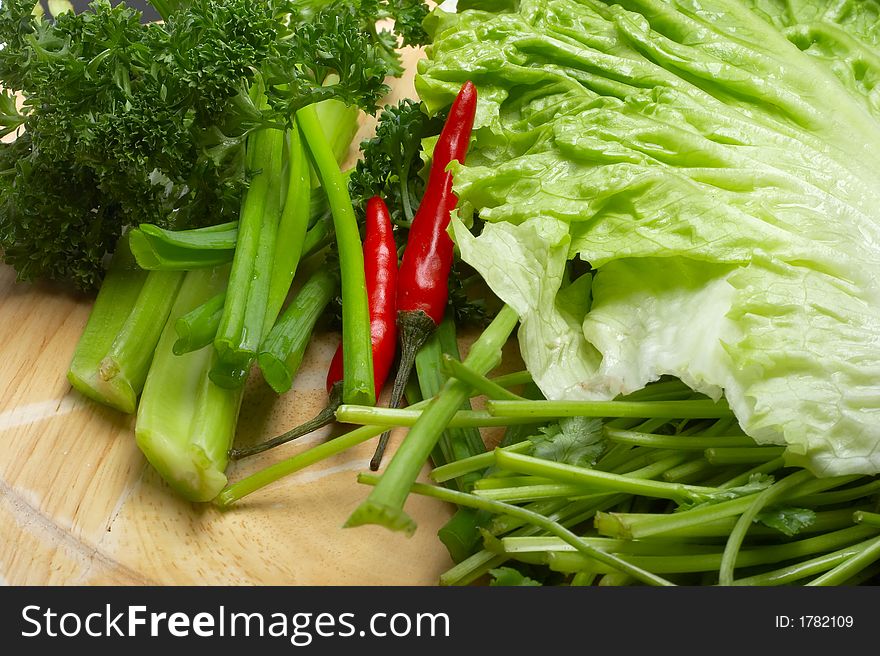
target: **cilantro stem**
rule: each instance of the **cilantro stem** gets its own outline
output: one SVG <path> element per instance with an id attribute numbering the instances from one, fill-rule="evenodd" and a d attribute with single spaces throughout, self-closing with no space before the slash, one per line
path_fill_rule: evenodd
<path id="1" fill-rule="evenodd" d="M 781 457 L 785 451 L 785 447 L 767 446 L 747 446 L 749 447 L 714 448 L 707 448 L 704 453 L 705 459 L 714 465 L 730 465 L 741 464 L 764 463 L 777 457 Z"/>
<path id="2" fill-rule="evenodd" d="M 432 480 L 436 482 L 444 482 L 475 471 L 483 470 L 495 464 L 495 457 L 496 451 L 501 450 L 520 452 L 531 450 L 534 446 L 528 441 L 524 441 L 512 445 L 459 460 L 454 461 L 440 467 L 434 468 L 430 474 Z"/>
<path id="3" fill-rule="evenodd" d="M 215 504 L 222 508 L 227 508 L 248 495 L 279 480 L 284 477 L 301 470 L 315 463 L 333 456 L 381 434 L 383 428 L 371 427 L 361 427 L 261 470 L 224 488 L 215 499 Z"/>
<path id="4" fill-rule="evenodd" d="M 441 359 L 441 369 L 447 376 L 456 378 L 469 385 L 478 393 L 486 396 L 491 399 L 522 400 L 526 400 L 479 373 L 468 367 L 454 357 L 448 354 L 444 354 Z"/>
<path id="5" fill-rule="evenodd" d="M 527 510 L 521 507 L 480 498 L 474 495 L 437 486 L 415 483 L 411 487 L 412 492 L 452 503 L 498 514 L 503 514 L 521 518 L 547 532 L 557 536 L 583 554 L 600 562 L 616 570 L 624 572 L 649 585 L 668 586 L 673 584 L 665 579 L 631 564 L 625 560 L 614 555 L 600 551 L 560 524 L 551 520 L 544 516 Z M 358 475 L 358 481 L 365 484 L 376 485 L 381 481 L 381 477 L 367 474 Z"/>
<path id="6" fill-rule="evenodd" d="M 848 579 L 857 574 L 880 558 L 880 537 L 877 537 L 866 545 L 857 553 L 839 564 L 829 571 L 806 584 L 808 586 L 834 586 L 844 584 Z"/>
<path id="7" fill-rule="evenodd" d="M 548 484 L 521 485 L 517 486 L 474 490 L 474 494 L 483 498 L 510 503 L 531 501 L 540 499 L 555 498 L 569 498 L 586 494 L 584 488 L 580 485 L 560 483 L 550 483 Z M 613 493 L 598 493 L 598 496 L 605 496 Z"/>
<path id="8" fill-rule="evenodd" d="M 525 417 L 548 419 L 579 416 L 592 417 L 628 417 L 682 419 L 693 418 L 717 418 L 733 416 L 725 402 L 716 402 L 709 400 L 669 401 L 573 401 L 525 400 L 521 401 L 499 400 L 488 400 L 485 407 L 491 415 L 508 418 Z"/>
<path id="9" fill-rule="evenodd" d="M 756 495 L 749 506 L 738 519 L 726 542 L 721 561 L 719 573 L 719 585 L 726 586 L 732 585 L 737 558 L 741 546 L 747 531 L 759 513 L 764 507 L 787 491 L 793 488 L 812 477 L 811 473 L 807 471 L 801 471 L 782 479 Z"/>
<path id="10" fill-rule="evenodd" d="M 753 495 L 748 495 L 675 513 L 663 514 L 601 513 L 596 517 L 596 528 L 602 534 L 614 537 L 626 537 L 636 539 L 685 529 L 728 517 L 741 514 L 746 511 L 753 500 Z M 809 480 L 789 491 L 785 498 L 789 501 L 804 502 L 805 494 L 811 494 L 819 489 L 833 488 L 846 482 L 851 477 L 832 478 Z"/>
<path id="11" fill-rule="evenodd" d="M 508 560 L 506 556 L 493 553 L 487 550 L 480 550 L 454 566 L 440 575 L 439 582 L 441 586 L 468 585 L 492 569 L 502 564 Z"/>
<path id="12" fill-rule="evenodd" d="M 634 555 L 666 556 L 698 554 L 711 554 L 717 552 L 717 546 L 709 544 L 700 544 L 679 540 L 675 541 L 669 540 L 635 541 L 615 538 L 583 536 L 582 540 L 598 549 L 615 553 Z M 511 536 L 500 539 L 505 553 L 512 554 L 547 551 L 571 551 L 572 547 L 557 536 Z"/>
<path id="13" fill-rule="evenodd" d="M 498 467 L 512 471 L 546 477 L 563 482 L 575 483 L 593 489 L 606 490 L 681 501 L 690 500 L 696 496 L 713 493 L 714 489 L 710 488 L 636 478 L 629 476 L 568 465 L 563 463 L 551 462 L 530 456 L 496 449 L 496 462 Z"/>
<path id="14" fill-rule="evenodd" d="M 448 423 L 469 396 L 469 386 L 455 379 L 448 379 L 438 394 L 431 400 L 394 455 L 378 483 L 364 502 L 355 510 L 345 525 L 351 527 L 366 524 L 376 524 L 411 534 L 416 530 L 416 524 L 402 509 L 412 485 Z M 464 363 L 483 374 L 494 368 L 501 361 L 501 350 L 518 322 L 518 316 L 513 309 L 505 305 L 478 339 L 472 345 Z"/>
<path id="15" fill-rule="evenodd" d="M 633 431 L 606 428 L 605 435 L 611 442 L 665 449 L 696 450 L 704 450 L 709 448 L 726 447 L 754 447 L 755 443 L 752 438 L 745 436 L 716 436 L 662 435 Z"/>
<path id="16" fill-rule="evenodd" d="M 509 388 L 519 385 L 526 385 L 534 382 L 530 372 L 524 370 L 498 376 L 490 379 L 494 384 L 505 388 Z"/>
<path id="17" fill-rule="evenodd" d="M 725 481 L 717 486 L 723 489 L 728 489 L 740 486 L 748 483 L 752 476 L 756 474 L 768 474 L 784 467 L 784 458 L 780 457 L 776 457 L 769 461 L 761 464 Z"/>
<path id="18" fill-rule="evenodd" d="M 795 563 L 785 567 L 733 581 L 733 585 L 742 586 L 763 586 L 786 585 L 813 575 L 828 571 L 860 553 L 875 542 L 876 537 L 838 550 L 827 553 L 812 559 Z"/>
<path id="19" fill-rule="evenodd" d="M 389 427 L 412 427 L 420 420 L 422 412 L 409 408 L 399 409 L 374 406 L 351 405 L 343 404 L 336 411 L 337 420 L 344 423 L 364 425 L 379 425 Z M 447 424 L 447 428 L 468 428 L 497 427 L 532 423 L 533 419 L 524 417 L 510 418 L 493 416 L 484 411 L 466 410 L 458 410 L 452 415 Z"/>
<path id="20" fill-rule="evenodd" d="M 855 511 L 852 518 L 853 522 L 860 524 L 868 525 L 878 527 L 880 527 L 880 514 L 866 511 Z"/>
<path id="21" fill-rule="evenodd" d="M 315 463 L 333 456 L 381 434 L 383 427 L 364 426 L 337 437 L 256 472 L 224 488 L 214 501 L 221 508 L 228 507 L 248 495 L 286 476 L 299 471 Z M 417 408 L 426 406 L 428 401 L 422 401 L 411 407 Z"/>
<path id="22" fill-rule="evenodd" d="M 741 551 L 738 557 L 738 566 L 747 567 L 781 562 L 815 554 L 839 549 L 871 535 L 876 535 L 875 530 L 859 526 L 854 526 L 829 533 L 783 544 L 757 547 Z M 627 560 L 633 565 L 660 574 L 667 574 L 710 571 L 719 569 L 723 556 L 723 552 L 689 553 L 685 555 L 637 555 L 627 556 Z M 566 545 L 565 550 L 554 551 L 552 565 L 560 571 L 576 572 L 585 570 L 600 573 L 605 573 L 614 570 L 603 563 L 597 562 L 581 553 L 571 553 L 571 549 Z"/>
<path id="23" fill-rule="evenodd" d="M 807 505 L 816 506 L 829 505 L 843 503 L 866 496 L 872 495 L 880 491 L 880 479 L 862 485 L 848 488 L 832 492 L 822 492 L 814 494 L 807 494 L 799 499 L 800 503 Z"/>
<path id="24" fill-rule="evenodd" d="M 571 578 L 570 586 L 581 587 L 592 586 L 595 582 L 597 577 L 595 574 L 588 572 L 578 572 Z"/>

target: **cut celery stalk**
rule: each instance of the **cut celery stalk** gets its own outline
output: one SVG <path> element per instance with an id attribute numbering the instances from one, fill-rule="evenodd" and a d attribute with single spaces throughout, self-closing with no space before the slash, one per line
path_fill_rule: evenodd
<path id="1" fill-rule="evenodd" d="M 157 271 L 146 272 L 138 267 L 130 250 L 128 234 L 120 240 L 84 330 L 77 345 L 67 375 L 72 387 L 93 400 L 130 414 L 135 412 L 138 396 L 142 390 L 154 350 L 179 288 L 183 274 L 175 272 Z"/>
<path id="2" fill-rule="evenodd" d="M 217 386 L 208 375 L 217 356 L 211 345 L 183 355 L 175 355 L 172 349 L 177 336 L 173 325 L 177 319 L 222 291 L 228 280 L 228 266 L 216 269 L 201 269 L 187 273 L 155 352 L 138 409 L 135 431 L 137 444 L 150 463 L 177 493 L 190 501 L 203 502 L 212 500 L 226 484 L 227 452 L 233 440 L 244 388 L 227 389 Z"/>

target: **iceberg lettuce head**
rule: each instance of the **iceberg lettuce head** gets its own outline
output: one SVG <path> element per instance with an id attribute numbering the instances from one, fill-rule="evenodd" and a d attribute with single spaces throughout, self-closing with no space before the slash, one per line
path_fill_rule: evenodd
<path id="1" fill-rule="evenodd" d="M 453 170 L 462 212 L 452 227 L 463 258 L 480 272 L 497 295 L 520 313 L 520 352 L 547 398 L 609 398 L 633 391 L 667 374 L 712 397 L 725 396 L 746 433 L 761 443 L 785 444 L 787 460 L 821 475 L 880 473 L 880 4 L 874 0 L 499 0 L 490 2 L 459 2 L 459 13 L 434 12 L 427 23 L 435 39 L 417 77 L 417 90 L 431 112 L 448 105 L 465 78 L 475 81 L 481 94 L 474 141 L 467 163 Z M 578 260 L 588 264 L 592 273 L 569 284 L 567 273 Z M 486 225 L 477 236 L 467 227 L 474 212 Z"/>

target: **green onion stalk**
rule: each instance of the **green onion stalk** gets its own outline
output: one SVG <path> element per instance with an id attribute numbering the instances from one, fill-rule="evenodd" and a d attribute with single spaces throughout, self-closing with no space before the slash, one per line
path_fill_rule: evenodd
<path id="1" fill-rule="evenodd" d="M 364 257 L 357 223 L 348 189 L 347 179 L 341 171 L 332 146 L 322 129 L 319 117 L 314 106 L 307 106 L 297 112 L 297 121 L 322 186 L 327 195 L 333 217 L 340 266 L 342 309 L 343 378 L 342 400 L 347 403 L 371 405 L 375 403 L 376 393 L 374 387 L 369 312 L 364 267 Z"/>

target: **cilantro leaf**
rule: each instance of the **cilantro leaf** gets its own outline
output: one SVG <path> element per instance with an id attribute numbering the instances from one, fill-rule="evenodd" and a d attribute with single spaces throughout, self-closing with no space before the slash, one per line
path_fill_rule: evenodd
<path id="1" fill-rule="evenodd" d="M 778 530 L 787 536 L 792 537 L 815 522 L 816 516 L 814 510 L 803 508 L 781 507 L 767 509 L 758 514 L 756 521 L 770 527 Z"/>
<path id="2" fill-rule="evenodd" d="M 540 429 L 540 434 L 529 438 L 535 446 L 534 455 L 544 459 L 582 467 L 589 467 L 593 465 L 605 449 L 605 441 L 602 429 L 602 419 L 586 417 L 568 417 Z"/>

